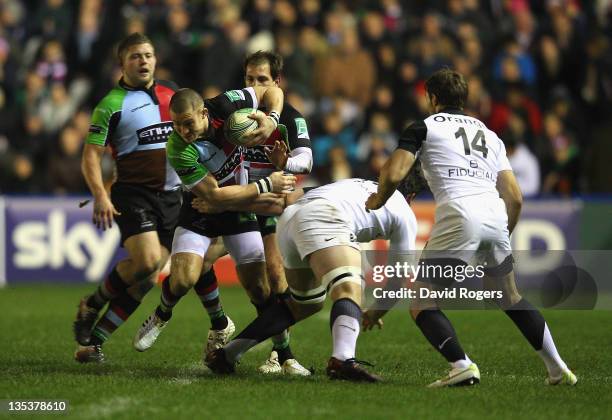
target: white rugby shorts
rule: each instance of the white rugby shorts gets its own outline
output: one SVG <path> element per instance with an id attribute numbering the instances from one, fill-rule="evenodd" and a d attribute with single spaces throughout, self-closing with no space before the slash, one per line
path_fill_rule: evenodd
<path id="1" fill-rule="evenodd" d="M 233 259 L 236 265 L 265 261 L 265 255 L 262 237 L 259 231 L 252 231 L 233 235 L 227 235 L 223 237 L 224 244 L 228 252 Z M 204 257 L 213 239 L 196 233 L 182 227 L 178 226 L 175 230 L 172 246 L 172 255 L 179 253 L 192 253 Z"/>
<path id="2" fill-rule="evenodd" d="M 481 264 L 485 262 L 489 268 L 498 267 L 511 253 L 511 247 L 509 235 L 507 213 L 504 201 L 500 198 L 490 195 L 477 195 L 458 198 L 440 205 L 436 208 L 434 225 L 429 240 L 423 253 L 423 257 L 428 258 L 451 257 L 460 259 L 469 264 Z M 436 251 L 454 251 L 450 253 L 434 252 Z"/>
<path id="3" fill-rule="evenodd" d="M 283 259 L 284 266 L 291 269 L 308 268 L 309 264 L 305 261 L 306 257 L 316 251 L 335 246 L 349 246 L 359 250 L 360 248 L 355 235 L 352 231 L 350 221 L 340 207 L 327 199 L 319 199 L 299 201 L 285 210 L 278 220 L 277 229 L 277 237 L 279 246 Z"/>

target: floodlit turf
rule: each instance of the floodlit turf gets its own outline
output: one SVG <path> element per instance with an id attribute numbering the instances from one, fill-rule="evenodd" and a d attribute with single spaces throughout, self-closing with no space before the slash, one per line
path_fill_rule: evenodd
<path id="1" fill-rule="evenodd" d="M 480 368 L 483 382 L 477 387 L 439 390 L 427 389 L 423 386 L 445 372 L 446 365 L 438 354 L 432 350 L 405 313 L 397 311 L 387 316 L 384 330 L 364 333 L 358 342 L 358 357 L 376 364 L 374 370 L 387 380 L 377 385 L 330 382 L 323 372 L 331 347 L 327 310 L 292 329 L 292 343 L 295 354 L 304 365 L 317 369 L 312 378 L 263 377 L 255 369 L 268 355 L 270 344 L 266 342 L 245 356 L 234 377 L 213 377 L 201 363 L 201 352 L 209 324 L 194 294 L 190 293 L 177 307 L 173 318 L 155 346 L 146 353 L 139 353 L 131 348 L 132 336 L 157 303 L 160 289 L 154 289 L 131 319 L 118 330 L 104 348 L 108 362 L 103 365 L 80 365 L 72 359 L 75 344 L 72 337 L 71 325 L 79 297 L 92 290 L 93 286 L 26 286 L 0 290 L 2 314 L 0 318 L 0 399 L 64 399 L 69 401 L 71 416 L 82 418 L 326 418 L 552 418 L 609 418 L 612 405 L 612 312 L 560 311 L 545 313 L 562 355 L 580 379 L 577 388 L 543 386 L 545 371 L 539 359 L 504 314 L 496 311 L 449 312 L 449 317 L 454 323 L 465 349 Z M 228 288 L 221 291 L 225 308 L 241 330 L 254 316 L 254 311 L 241 288 Z"/>

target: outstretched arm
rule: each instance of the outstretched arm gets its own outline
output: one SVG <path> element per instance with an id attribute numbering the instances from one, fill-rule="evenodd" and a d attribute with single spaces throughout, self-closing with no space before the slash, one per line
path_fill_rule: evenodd
<path id="1" fill-rule="evenodd" d="M 271 192 L 280 193 L 289 189 L 295 185 L 296 178 L 292 175 L 283 175 L 282 172 L 274 172 L 270 176 L 256 182 L 245 185 L 235 185 L 219 187 L 215 178 L 209 173 L 190 190 L 197 196 L 212 204 L 227 208 L 247 204 L 252 201 L 260 194 Z"/>

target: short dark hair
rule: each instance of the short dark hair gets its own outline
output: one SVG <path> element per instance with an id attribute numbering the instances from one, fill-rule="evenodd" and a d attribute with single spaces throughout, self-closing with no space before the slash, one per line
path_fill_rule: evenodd
<path id="1" fill-rule="evenodd" d="M 425 88 L 428 94 L 432 94 L 436 96 L 439 105 L 446 107 L 454 107 L 462 110 L 467 100 L 468 92 L 468 86 L 464 77 L 458 72 L 448 68 L 444 68 L 436 72 L 429 77 L 425 83 Z"/>
<path id="2" fill-rule="evenodd" d="M 420 160 L 416 159 L 410 171 L 404 179 L 400 183 L 397 189 L 403 196 L 407 198 L 413 194 L 417 194 L 424 189 L 428 188 L 428 184 L 424 177 L 422 169 Z"/>
<path id="3" fill-rule="evenodd" d="M 245 73 L 248 66 L 253 65 L 269 64 L 270 70 L 270 74 L 273 80 L 279 79 L 283 69 L 283 60 L 282 56 L 276 53 L 271 51 L 266 51 L 260 50 L 256 52 L 249 55 L 245 58 L 244 63 L 243 69 Z"/>
<path id="4" fill-rule="evenodd" d="M 177 91 L 172 97 L 169 105 L 170 111 L 176 114 L 181 114 L 190 111 L 194 110 L 198 110 L 204 103 L 202 97 L 195 90 L 187 88 L 182 88 Z"/>
<path id="5" fill-rule="evenodd" d="M 153 46 L 152 42 L 147 36 L 137 32 L 134 32 L 119 42 L 117 49 L 117 56 L 120 63 L 122 62 L 123 56 L 127 50 L 131 47 L 135 45 L 145 44 L 149 44 Z"/>

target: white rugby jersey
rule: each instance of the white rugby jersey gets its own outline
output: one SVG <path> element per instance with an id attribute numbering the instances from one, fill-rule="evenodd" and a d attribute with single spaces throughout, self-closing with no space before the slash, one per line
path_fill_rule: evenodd
<path id="1" fill-rule="evenodd" d="M 493 194 L 499 196 L 496 186 L 497 175 L 499 171 L 511 169 L 503 142 L 494 132 L 490 130 L 478 119 L 462 114 L 460 110 L 447 108 L 442 112 L 430 116 L 423 121 L 416 121 L 403 131 L 400 137 L 398 147 L 418 155 L 422 165 L 424 175 L 438 205 L 459 197 L 482 194 Z"/>
<path id="2" fill-rule="evenodd" d="M 356 236 L 356 242 L 366 243 L 376 239 L 391 239 L 394 230 L 400 226 L 408 225 L 412 244 L 410 249 L 414 250 L 417 230 L 417 224 L 415 215 L 404 197 L 396 190 L 383 207 L 367 212 L 365 208 L 365 202 L 369 196 L 377 191 L 378 184 L 372 181 L 356 178 L 339 181 L 309 190 L 296 203 L 317 199 L 326 199 L 340 206 L 344 211 L 343 218 L 348 216 L 353 227 L 352 231 Z"/>

